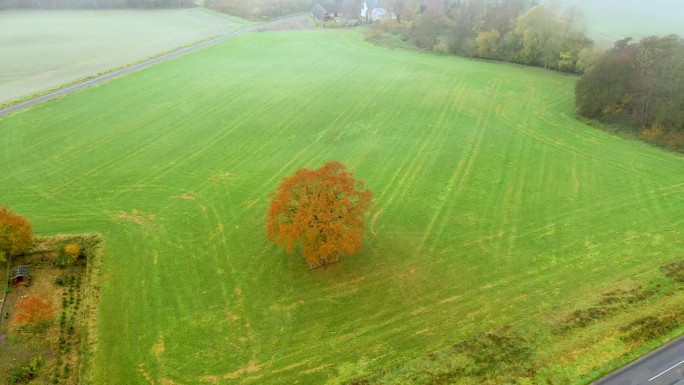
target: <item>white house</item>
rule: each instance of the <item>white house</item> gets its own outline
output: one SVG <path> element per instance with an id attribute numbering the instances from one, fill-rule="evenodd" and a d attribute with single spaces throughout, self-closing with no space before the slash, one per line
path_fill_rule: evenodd
<path id="1" fill-rule="evenodd" d="M 387 18 L 393 18 L 393 14 L 389 10 L 383 6 L 379 4 L 378 0 L 365 0 L 362 7 L 360 16 L 362 20 L 374 22 L 380 20 Z"/>

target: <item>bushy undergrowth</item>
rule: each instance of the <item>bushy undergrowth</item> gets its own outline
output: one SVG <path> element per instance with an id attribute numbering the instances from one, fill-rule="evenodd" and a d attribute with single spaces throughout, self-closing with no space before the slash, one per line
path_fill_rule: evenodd
<path id="1" fill-rule="evenodd" d="M 678 327 L 684 324 L 684 311 L 679 311 L 655 316 L 648 316 L 642 317 L 621 328 L 620 331 L 624 333 L 620 338 L 622 341 L 633 343 L 641 343 L 658 337 L 666 334 Z"/>
<path id="2" fill-rule="evenodd" d="M 474 336 L 444 349 L 427 355 L 388 370 L 371 375 L 355 377 L 342 383 L 349 385 L 397 384 L 436 385 L 458 383 L 498 384 L 515 379 L 516 383 L 523 383 L 533 377 L 535 370 L 533 357 L 536 351 L 535 341 L 512 327 L 505 327 L 498 330 Z"/>
<path id="3" fill-rule="evenodd" d="M 7 379 L 7 383 L 10 385 L 21 383 L 27 383 L 35 376 L 37 371 L 42 367 L 44 362 L 42 355 L 36 356 L 28 362 L 18 365 L 11 369 L 8 375 Z"/>
<path id="4" fill-rule="evenodd" d="M 661 268 L 665 275 L 674 280 L 680 282 L 684 283 L 684 260 L 679 260 L 681 261 L 676 261 L 669 263 L 665 265 Z"/>
<path id="5" fill-rule="evenodd" d="M 558 335 L 575 328 L 585 327 L 596 322 L 609 317 L 618 313 L 630 306 L 646 300 L 658 293 L 657 287 L 644 288 L 640 286 L 626 289 L 618 289 L 603 293 L 599 301 L 595 304 L 587 308 L 574 311 L 564 316 L 560 322 L 556 324 L 555 331 Z"/>

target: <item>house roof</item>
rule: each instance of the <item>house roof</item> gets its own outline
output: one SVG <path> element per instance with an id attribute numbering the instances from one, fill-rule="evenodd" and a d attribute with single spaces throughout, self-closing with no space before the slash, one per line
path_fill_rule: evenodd
<path id="1" fill-rule="evenodd" d="M 342 11 L 342 5 L 340 4 L 335 3 L 331 3 L 329 4 L 323 5 L 323 9 L 324 8 L 330 13 L 341 13 Z"/>
<path id="2" fill-rule="evenodd" d="M 25 265 L 18 265 L 12 269 L 11 279 L 19 277 L 28 277 L 29 275 L 29 266 Z"/>
<path id="3" fill-rule="evenodd" d="M 312 15 L 316 18 L 320 20 L 323 20 L 328 12 L 325 8 L 318 3 L 316 3 L 313 7 L 311 11 Z"/>

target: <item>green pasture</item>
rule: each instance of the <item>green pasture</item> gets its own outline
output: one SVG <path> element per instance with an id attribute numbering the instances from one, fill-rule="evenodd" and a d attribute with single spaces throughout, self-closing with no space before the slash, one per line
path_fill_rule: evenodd
<path id="1" fill-rule="evenodd" d="M 38 234 L 101 232 L 105 239 L 104 273 L 99 316 L 99 342 L 94 357 L 94 384 L 316 384 L 397 369 L 409 361 L 419 364 L 430 353 L 508 325 L 536 345 L 530 358 L 536 366 L 526 383 L 579 384 L 616 365 L 634 347 L 618 338 L 617 329 L 643 315 L 682 308 L 684 296 L 659 267 L 684 255 L 684 158 L 636 142 L 620 139 L 576 121 L 573 116 L 573 77 L 517 66 L 379 48 L 362 42 L 353 31 L 254 32 L 1 119 L 0 123 L 0 202 L 31 219 Z M 342 162 L 376 194 L 362 251 L 325 270 L 310 271 L 299 254 L 290 255 L 266 241 L 265 216 L 270 194 L 282 179 L 302 167 L 317 167 L 334 158 Z M 583 328 L 554 332 L 570 312 L 590 308 L 611 291 L 651 286 L 665 294 L 642 300 Z"/>
<path id="2" fill-rule="evenodd" d="M 233 31 L 244 25 L 244 21 L 198 9 L 183 9 L 179 10 L 108 10 L 0 11 L 0 92 L 0 104 L 5 103 L 125 65 L 197 41 Z"/>

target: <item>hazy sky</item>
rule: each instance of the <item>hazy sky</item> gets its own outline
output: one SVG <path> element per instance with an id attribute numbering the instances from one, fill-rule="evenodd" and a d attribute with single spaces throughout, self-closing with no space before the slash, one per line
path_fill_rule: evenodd
<path id="1" fill-rule="evenodd" d="M 611 45 L 616 40 L 629 36 L 636 38 L 636 39 L 651 35 L 658 35 L 677 34 L 684 37 L 684 0 L 562 0 L 563 5 L 575 4 L 583 10 L 589 34 L 596 42 L 602 45 Z"/>

